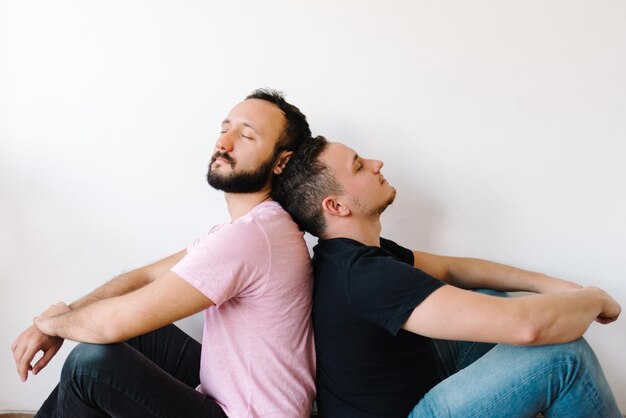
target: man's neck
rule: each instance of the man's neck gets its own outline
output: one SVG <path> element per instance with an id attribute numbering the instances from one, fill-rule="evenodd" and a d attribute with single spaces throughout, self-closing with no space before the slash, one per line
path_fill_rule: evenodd
<path id="1" fill-rule="evenodd" d="M 380 247 L 380 237 L 381 227 L 380 218 L 378 215 L 376 218 L 362 219 L 350 218 L 342 219 L 334 225 L 329 225 L 321 238 L 323 239 L 342 238 L 347 238 L 352 239 L 366 245 Z"/>
<path id="2" fill-rule="evenodd" d="M 263 202 L 271 199 L 269 189 L 253 193 L 225 193 L 225 198 L 230 216 L 232 221 L 235 221 L 247 213 L 259 204 Z"/>

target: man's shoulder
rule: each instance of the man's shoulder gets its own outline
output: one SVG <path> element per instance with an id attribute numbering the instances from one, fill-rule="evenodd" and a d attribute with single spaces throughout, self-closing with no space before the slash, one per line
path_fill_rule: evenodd
<path id="1" fill-rule="evenodd" d="M 297 225 L 286 211 L 276 201 L 266 201 L 258 205 L 245 215 L 235 222 L 246 225 L 251 222 L 256 224 L 260 228 L 264 230 L 275 228 L 286 229 L 292 229 L 299 230 Z"/>
<path id="2" fill-rule="evenodd" d="M 306 248 L 303 237 L 303 233 L 279 204 L 274 202 L 264 202 L 236 220 L 216 225 L 204 236 L 195 241 L 188 249 L 188 251 L 209 252 L 217 251 L 226 254 L 231 250 L 241 254 L 243 250 L 247 254 L 254 254 L 267 256 L 271 249 L 276 247 L 277 242 L 281 242 L 285 245 L 298 246 Z"/>
<path id="3" fill-rule="evenodd" d="M 316 282 L 323 283 L 323 288 L 334 288 L 342 286 L 349 290 L 350 294 L 358 294 L 370 296 L 381 295 L 388 291 L 404 287 L 408 284 L 418 283 L 422 273 L 412 265 L 412 253 L 407 250 L 388 240 L 380 247 L 364 245 L 356 241 L 344 238 L 328 240 L 322 240 L 315 248 L 313 262 Z"/>
<path id="4" fill-rule="evenodd" d="M 280 258 L 287 258 L 295 262 L 305 262 L 310 265 L 310 257 L 304 237 L 304 233 L 292 219 L 290 215 L 275 201 L 267 201 L 259 205 L 236 222 L 232 227 L 238 238 L 240 243 L 249 246 L 256 245 L 267 253 Z M 250 240 L 244 237 L 250 234 Z"/>
<path id="5" fill-rule="evenodd" d="M 408 251 L 394 242 L 381 238 L 381 247 L 369 246 L 348 238 L 333 238 L 335 239 L 320 240 L 317 246 L 314 247 L 314 252 L 317 257 L 317 262 L 323 262 L 329 260 L 340 260 L 346 263 L 347 266 L 354 266 L 363 262 L 372 263 L 370 262 L 393 263 L 398 263 L 404 261 L 402 256 L 404 256 L 402 250 Z"/>
<path id="6" fill-rule="evenodd" d="M 337 286 L 343 283 L 352 287 L 366 284 L 372 280 L 385 275 L 389 271 L 395 270 L 393 265 L 400 265 L 404 263 L 383 249 L 375 246 L 368 246 L 347 238 L 340 238 L 328 240 L 321 240 L 314 249 L 313 263 L 316 280 L 333 282 L 333 286 Z"/>

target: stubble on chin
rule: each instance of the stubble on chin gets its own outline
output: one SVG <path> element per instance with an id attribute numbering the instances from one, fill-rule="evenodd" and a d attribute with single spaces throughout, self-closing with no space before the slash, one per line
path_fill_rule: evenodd
<path id="1" fill-rule="evenodd" d="M 382 214 L 394 201 L 396 196 L 396 189 L 391 186 L 391 191 L 389 197 L 381 204 L 373 208 L 368 209 L 359 199 L 355 198 L 351 199 L 353 205 L 359 212 L 364 213 L 370 216 L 378 216 Z"/>
<path id="2" fill-rule="evenodd" d="M 374 210 L 374 214 L 380 215 L 394 202 L 396 195 L 396 189 L 392 187 L 391 195 L 389 197 L 384 203 Z"/>

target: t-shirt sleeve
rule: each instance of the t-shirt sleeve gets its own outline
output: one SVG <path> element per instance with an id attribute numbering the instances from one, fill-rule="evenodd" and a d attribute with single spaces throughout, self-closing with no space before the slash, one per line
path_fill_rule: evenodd
<path id="1" fill-rule="evenodd" d="M 406 248 L 399 245 L 393 241 L 380 237 L 381 248 L 386 251 L 392 254 L 397 258 L 402 261 L 410 265 L 414 265 L 414 255 L 412 250 Z"/>
<path id="2" fill-rule="evenodd" d="M 359 311 L 363 318 L 386 329 L 393 335 L 397 334 L 414 309 L 433 292 L 443 286 L 443 282 L 406 263 L 384 253 L 380 250 L 369 247 L 364 250 L 360 257 L 356 258 L 350 269 L 349 281 L 351 301 L 355 309 Z"/>
<path id="3" fill-rule="evenodd" d="M 221 228 L 214 230 L 187 249 L 187 255 L 173 267 L 172 271 L 188 282 L 211 300 L 218 306 L 234 297 L 244 297 L 262 289 L 268 277 L 269 263 L 269 247 L 265 234 L 255 221 L 247 221 L 225 225 Z"/>

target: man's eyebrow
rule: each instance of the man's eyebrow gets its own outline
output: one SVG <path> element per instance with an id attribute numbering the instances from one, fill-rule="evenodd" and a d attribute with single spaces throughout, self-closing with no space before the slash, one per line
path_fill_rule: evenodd
<path id="1" fill-rule="evenodd" d="M 257 129 L 252 125 L 248 123 L 244 122 L 243 125 L 251 129 L 256 133 L 258 134 L 259 133 Z M 231 123 L 229 119 L 227 118 L 222 121 L 222 124 L 229 124 Z"/>
<path id="2" fill-rule="evenodd" d="M 252 125 L 247 123 L 243 123 L 244 126 L 248 127 L 254 131 L 254 132 L 258 134 L 259 133 L 257 129 Z"/>
<path id="3" fill-rule="evenodd" d="M 359 158 L 360 158 L 358 154 L 355 153 L 352 160 L 352 166 L 353 168 L 355 164 Z"/>

